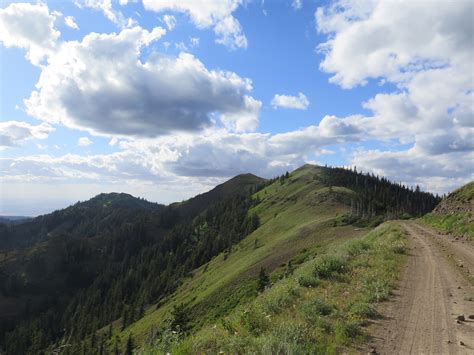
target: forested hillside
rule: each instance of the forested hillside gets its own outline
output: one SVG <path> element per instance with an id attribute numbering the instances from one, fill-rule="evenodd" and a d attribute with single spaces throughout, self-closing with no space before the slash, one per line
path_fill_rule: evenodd
<path id="1" fill-rule="evenodd" d="M 185 326 L 187 335 L 232 312 L 237 307 L 258 297 L 259 288 L 255 286 L 260 272 L 263 276 L 262 289 L 309 258 L 347 240 L 361 235 L 367 230 L 352 227 L 351 223 L 363 221 L 364 225 L 403 215 L 418 216 L 434 207 L 438 199 L 432 195 L 391 183 L 387 180 L 346 170 L 307 165 L 289 174 L 267 181 L 250 174 L 238 176 L 208 192 L 189 200 L 164 207 L 122 194 L 102 194 L 90 200 L 16 226 L 2 228 L 0 239 L 6 240 L 0 260 L 0 280 L 2 295 L 0 299 L 1 345 L 9 354 L 42 353 L 65 345 L 64 352 L 72 354 L 118 352 L 162 340 L 158 332 Z M 18 242 L 12 236 L 22 236 Z"/>
<path id="2" fill-rule="evenodd" d="M 370 219 L 376 216 L 381 216 L 387 219 L 406 217 L 417 217 L 433 210 L 436 205 L 441 201 L 440 197 L 427 192 L 422 192 L 418 186 L 414 189 L 400 184 L 394 183 L 383 177 L 374 176 L 373 174 L 357 172 L 357 169 L 331 168 L 326 168 L 323 169 L 321 176 L 322 181 L 328 186 L 343 186 L 352 190 L 356 193 L 355 197 L 351 199 L 351 216 L 360 219 Z"/>
<path id="3" fill-rule="evenodd" d="M 119 226 L 133 221 L 139 217 L 148 213 L 159 211 L 164 206 L 141 199 L 122 193 L 111 193 L 107 194 L 101 194 L 85 202 L 79 202 L 67 208 L 34 218 L 23 223 L 12 225 L 0 224 L 0 250 L 29 247 L 36 243 L 61 234 L 66 234 L 72 237 L 92 237 L 104 235 L 111 232 Z"/>

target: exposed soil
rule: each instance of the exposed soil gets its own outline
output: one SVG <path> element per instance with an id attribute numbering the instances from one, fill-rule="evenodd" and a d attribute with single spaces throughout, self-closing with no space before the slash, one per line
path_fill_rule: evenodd
<path id="1" fill-rule="evenodd" d="M 381 313 L 384 317 L 376 322 L 370 329 L 373 339 L 370 345 L 379 354 L 474 354 L 474 320 L 468 317 L 474 314 L 474 287 L 467 276 L 466 269 L 474 274 L 474 248 L 471 244 L 453 240 L 413 221 L 404 221 L 400 224 L 406 229 L 409 235 L 409 246 L 407 262 L 399 286 L 395 291 L 393 299 L 382 306 Z"/>

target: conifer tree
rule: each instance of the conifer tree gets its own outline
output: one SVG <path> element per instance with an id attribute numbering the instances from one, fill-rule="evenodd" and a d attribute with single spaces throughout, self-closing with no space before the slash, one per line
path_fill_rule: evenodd
<path id="1" fill-rule="evenodd" d="M 269 284 L 270 280 L 268 275 L 266 272 L 265 268 L 261 267 L 259 275 L 257 290 L 262 293 Z"/>

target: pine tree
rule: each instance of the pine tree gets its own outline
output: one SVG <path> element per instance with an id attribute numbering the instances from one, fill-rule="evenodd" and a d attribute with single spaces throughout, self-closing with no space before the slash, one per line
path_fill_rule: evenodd
<path id="1" fill-rule="evenodd" d="M 265 268 L 261 267 L 259 275 L 257 290 L 262 293 L 269 284 L 270 280 L 268 275 L 265 270 Z"/>
<path id="2" fill-rule="evenodd" d="M 130 334 L 127 340 L 126 346 L 125 355 L 133 355 L 133 350 L 134 346 L 132 334 L 130 332 Z"/>
<path id="3" fill-rule="evenodd" d="M 171 329 L 175 330 L 176 331 L 182 331 L 183 333 L 187 333 L 190 329 L 190 324 L 189 311 L 186 306 L 185 304 L 181 303 L 181 304 L 173 306 L 172 314 Z"/>

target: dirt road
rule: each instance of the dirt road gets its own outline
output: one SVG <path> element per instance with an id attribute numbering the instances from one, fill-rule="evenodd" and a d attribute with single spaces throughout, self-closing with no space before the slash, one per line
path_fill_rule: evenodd
<path id="1" fill-rule="evenodd" d="M 372 329 L 373 340 L 371 345 L 378 354 L 474 354 L 474 319 L 469 319 L 470 314 L 474 316 L 474 287 L 468 276 L 474 274 L 474 248 L 471 244 L 440 235 L 429 228 L 420 225 L 413 221 L 400 222 L 409 234 L 409 243 L 408 258 L 399 287 L 395 291 L 393 300 L 382 306 L 381 312 L 384 316 L 382 320 L 378 320 Z M 463 314 L 465 319 L 459 322 L 457 318 Z"/>

